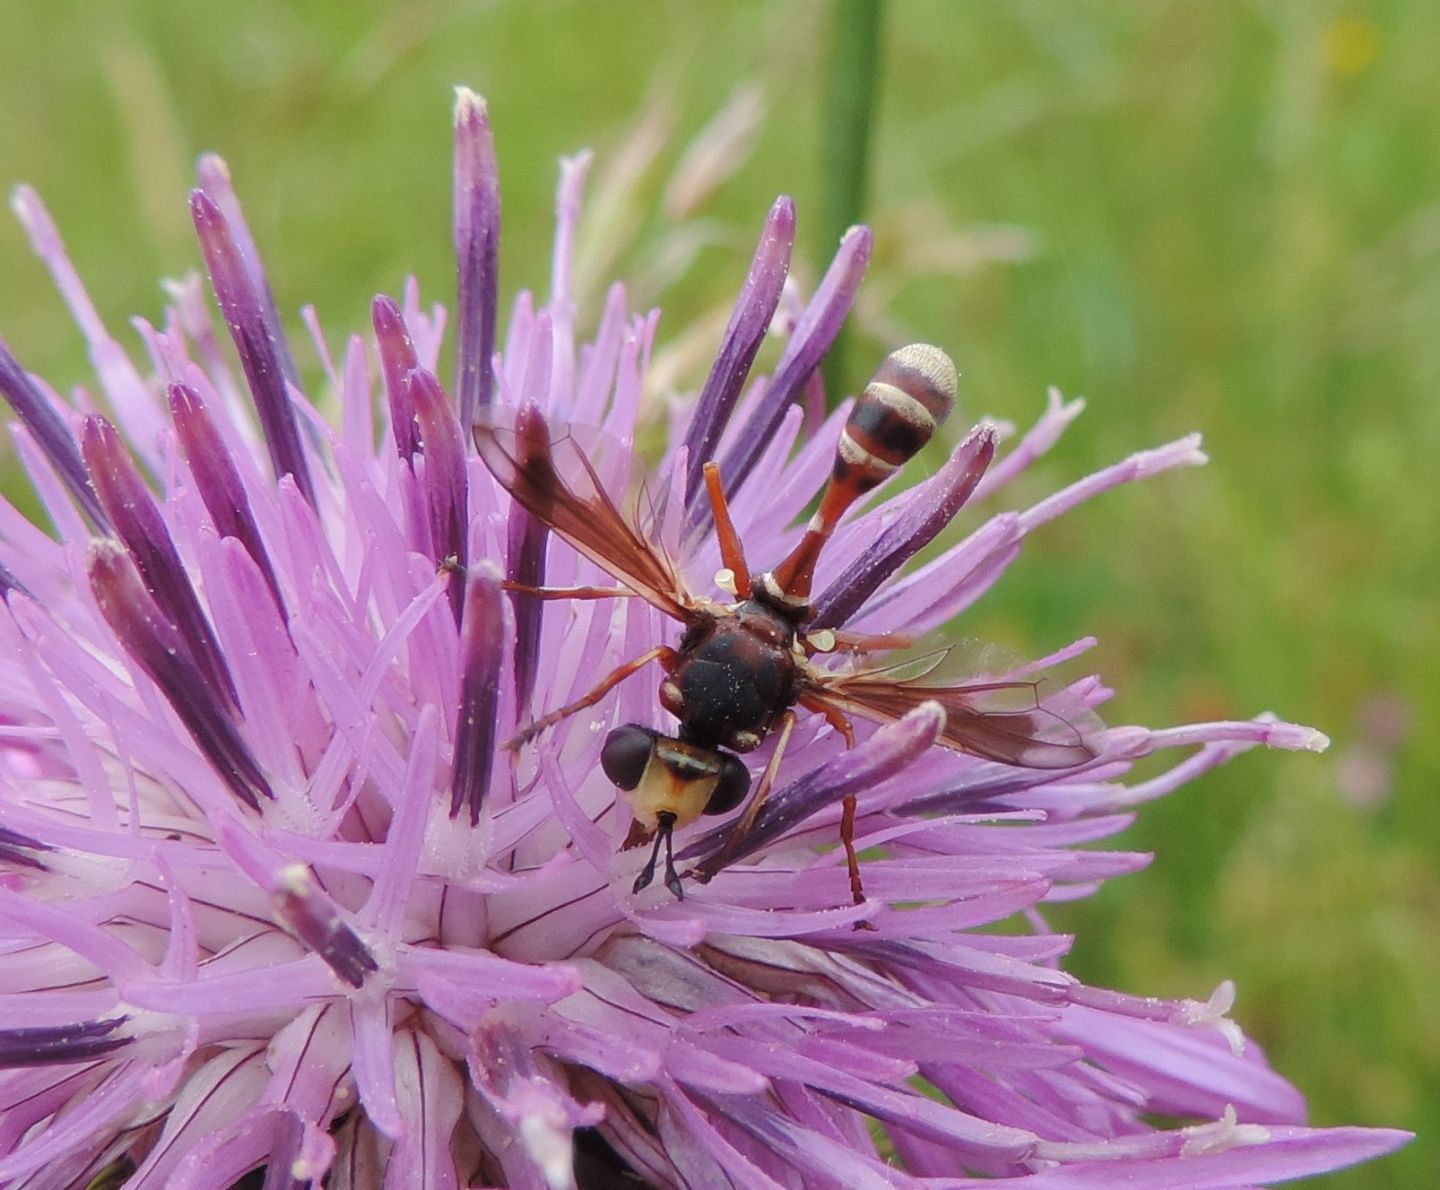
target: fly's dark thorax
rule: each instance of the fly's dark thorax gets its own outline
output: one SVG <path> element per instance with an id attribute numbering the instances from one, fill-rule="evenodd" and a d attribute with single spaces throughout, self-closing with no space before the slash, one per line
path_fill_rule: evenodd
<path id="1" fill-rule="evenodd" d="M 681 721 L 680 738 L 706 748 L 725 747 L 743 753 L 760 745 L 778 716 L 794 702 L 796 681 L 795 626 L 786 617 L 752 599 L 738 604 L 731 613 L 697 623 L 680 642 L 677 661 L 660 689 L 661 704 Z"/>

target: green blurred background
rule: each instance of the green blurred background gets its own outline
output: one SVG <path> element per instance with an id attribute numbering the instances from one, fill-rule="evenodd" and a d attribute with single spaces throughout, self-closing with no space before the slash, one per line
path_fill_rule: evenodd
<path id="1" fill-rule="evenodd" d="M 1117 689 L 1110 721 L 1155 724 L 1273 710 L 1332 735 L 1326 756 L 1250 754 L 1144 812 L 1125 843 L 1158 853 L 1154 866 L 1054 915 L 1079 936 L 1071 967 L 1088 979 L 1137 992 L 1204 997 L 1224 977 L 1240 985 L 1236 1016 L 1310 1098 L 1315 1123 L 1396 1125 L 1428 1133 L 1396 1158 L 1328 1179 L 1327 1186 L 1433 1186 L 1440 1160 L 1440 741 L 1435 734 L 1440 662 L 1440 487 L 1435 476 L 1440 420 L 1440 133 L 1433 77 L 1440 7 L 1429 1 L 1079 4 L 897 0 L 885 10 L 867 216 L 878 232 L 874 263 L 848 347 L 855 367 L 910 335 L 943 343 L 960 363 L 967 411 L 1030 423 L 1052 383 L 1090 407 L 1025 486 L 1035 496 L 1133 451 L 1200 428 L 1213 464 L 1115 492 L 1037 535 L 1001 586 L 968 616 L 963 631 L 1039 652 L 1088 631 L 1102 639 L 1094 662 Z M 450 85 L 464 81 L 488 97 L 501 162 L 504 206 L 503 291 L 547 286 L 556 157 L 587 145 L 598 151 L 591 193 L 602 200 L 618 162 L 634 162 L 637 202 L 596 210 L 584 240 L 594 276 L 637 276 L 642 300 L 663 302 L 662 343 L 713 343 L 709 314 L 733 295 L 767 204 L 782 190 L 797 198 L 806 278 L 829 257 L 822 143 L 832 6 L 812 3 L 398 3 L 202 5 L 185 0 L 98 4 L 7 0 L 0 56 L 0 181 L 39 187 L 111 329 L 163 307 L 157 279 L 197 267 L 184 200 L 198 151 L 226 156 L 297 342 L 299 306 L 312 301 L 333 335 L 366 325 L 369 298 L 415 272 L 430 300 L 449 301 Z M 61 387 L 90 382 L 82 343 L 15 223 L 0 223 L 0 330 L 26 365 Z M 754 96 L 763 110 L 752 144 L 694 213 L 667 186 L 688 142 L 729 102 L 741 113 Z M 694 384 L 700 357 L 679 349 L 666 356 L 675 384 Z M 637 150 L 640 121 L 655 134 L 653 161 Z"/>

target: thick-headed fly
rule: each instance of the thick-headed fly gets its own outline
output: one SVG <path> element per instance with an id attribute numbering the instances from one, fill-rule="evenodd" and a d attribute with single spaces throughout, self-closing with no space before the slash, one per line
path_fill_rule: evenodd
<path id="1" fill-rule="evenodd" d="M 737 602 L 724 603 L 691 594 L 667 557 L 615 506 L 583 452 L 566 439 L 562 474 L 548 428 L 537 412 L 522 413 L 512 429 L 482 423 L 474 429 L 477 448 L 487 466 L 515 500 L 624 587 L 620 588 L 538 588 L 529 593 L 546 598 L 636 595 L 681 623 L 685 631 L 676 646 L 660 645 L 614 670 L 580 700 L 542 715 L 517 734 L 513 746 L 599 701 L 619 682 L 653 660 L 664 670 L 658 699 L 680 724 L 674 737 L 636 724 L 619 727 L 608 735 L 600 754 L 603 771 L 625 794 L 634 818 L 625 847 L 653 841 L 652 853 L 634 885 L 637 892 L 651 883 L 664 848 L 664 882 L 677 898 L 684 894 L 673 863 L 672 834 L 705 814 L 724 814 L 740 804 L 749 789 L 750 772 L 736 754 L 756 749 L 773 731 L 779 736 L 754 797 L 730 836 L 737 841 L 748 830 L 769 791 L 795 719 L 794 706 L 818 712 L 853 745 L 850 715 L 888 723 L 929 699 L 942 704 L 948 720 L 939 742 L 958 751 L 1029 768 L 1062 768 L 1089 761 L 1095 754 L 1078 727 L 1042 709 L 986 710 L 996 690 L 1030 683 L 981 681 L 955 685 L 926 684 L 925 677 L 898 678 L 893 667 L 830 671 L 811 662 L 813 656 L 837 650 L 859 653 L 897 647 L 905 640 L 805 629 L 813 614 L 810 594 L 816 560 L 845 510 L 921 450 L 952 406 L 959 378 L 949 356 L 934 346 L 916 343 L 887 356 L 849 414 L 819 506 L 794 550 L 772 570 L 751 579 L 714 463 L 706 463 L 705 478 L 723 564 L 732 576 Z M 845 798 L 842 831 L 854 900 L 864 899 L 853 844 L 855 800 Z"/>

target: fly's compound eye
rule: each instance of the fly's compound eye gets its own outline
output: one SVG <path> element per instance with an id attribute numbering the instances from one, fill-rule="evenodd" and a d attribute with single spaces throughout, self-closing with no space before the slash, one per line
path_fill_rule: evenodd
<path id="1" fill-rule="evenodd" d="M 746 765 L 736 756 L 722 753 L 721 771 L 717 784 L 708 801 L 703 812 L 707 815 L 723 814 L 733 809 L 743 801 L 749 789 L 750 773 Z"/>
<path id="2" fill-rule="evenodd" d="M 603 744 L 600 757 L 602 769 L 609 780 L 622 790 L 630 791 L 637 787 L 648 763 L 657 733 L 637 725 L 627 725 L 612 730 Z"/>

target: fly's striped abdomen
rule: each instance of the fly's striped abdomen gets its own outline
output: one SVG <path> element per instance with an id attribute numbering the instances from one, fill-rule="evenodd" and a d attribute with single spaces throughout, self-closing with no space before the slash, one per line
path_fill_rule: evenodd
<path id="1" fill-rule="evenodd" d="M 802 619 L 807 611 L 814 566 L 820 550 L 847 508 L 914 456 L 929 440 L 938 424 L 950 413 L 958 386 L 958 375 L 949 355 L 931 344 L 911 344 L 887 355 L 853 408 L 838 442 L 832 473 L 818 509 L 799 544 L 789 557 L 764 578 L 764 593 Z"/>
<path id="2" fill-rule="evenodd" d="M 947 416 L 953 404 L 957 382 L 954 365 L 941 349 L 923 343 L 902 348 L 886 357 L 857 402 L 848 419 L 838 447 L 832 487 L 856 488 L 855 494 L 843 503 L 842 509 L 858 495 L 871 489 L 912 457 L 928 442 L 938 424 Z"/>

